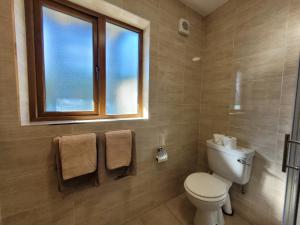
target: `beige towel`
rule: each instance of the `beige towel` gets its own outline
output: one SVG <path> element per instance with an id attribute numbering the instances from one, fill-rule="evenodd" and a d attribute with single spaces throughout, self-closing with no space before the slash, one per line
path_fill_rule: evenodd
<path id="1" fill-rule="evenodd" d="M 64 181 L 71 178 L 76 177 L 96 171 L 97 165 L 97 157 L 96 140 L 96 136 L 93 132 L 89 134 L 85 134 L 68 136 L 63 136 L 59 138 L 59 150 L 62 170 L 62 174 Z"/>
<path id="2" fill-rule="evenodd" d="M 106 162 L 107 168 L 111 170 L 116 169 L 122 167 L 129 166 L 131 162 L 132 146 L 132 131 L 130 130 L 123 130 L 121 131 L 115 131 L 107 132 L 105 133 L 106 141 Z"/>

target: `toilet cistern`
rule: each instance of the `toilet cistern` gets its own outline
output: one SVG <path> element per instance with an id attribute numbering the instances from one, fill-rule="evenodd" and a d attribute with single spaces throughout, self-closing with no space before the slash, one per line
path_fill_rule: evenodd
<path id="1" fill-rule="evenodd" d="M 194 225 L 224 225 L 224 221 L 222 208 L 226 214 L 232 214 L 231 201 L 230 202 L 229 190 L 233 182 L 239 184 L 244 185 L 248 183 L 250 178 L 254 154 L 254 150 L 238 147 L 234 149 L 231 148 L 222 144 L 217 144 L 212 140 L 206 140 L 207 148 L 208 164 L 210 169 L 213 173 L 212 174 L 206 173 L 193 173 L 187 177 L 184 183 L 184 187 L 188 198 L 197 209 L 194 219 Z M 208 188 L 206 187 L 208 183 L 212 184 L 208 186 L 215 188 Z M 223 138 L 221 134 L 220 138 Z"/>

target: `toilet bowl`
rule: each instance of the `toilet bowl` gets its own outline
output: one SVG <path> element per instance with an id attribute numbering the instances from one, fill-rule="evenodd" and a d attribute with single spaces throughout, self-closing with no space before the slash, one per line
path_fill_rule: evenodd
<path id="1" fill-rule="evenodd" d="M 184 189 L 185 187 L 187 197 L 190 201 L 197 209 L 194 219 L 194 225 L 224 225 L 224 220 L 222 210 L 228 215 L 232 215 L 233 212 L 231 206 L 230 197 L 228 192 L 233 182 L 242 185 L 248 184 L 251 175 L 252 163 L 255 152 L 255 150 L 238 147 L 233 149 L 217 144 L 212 140 L 207 140 L 207 154 L 209 167 L 213 174 L 200 172 L 191 174 L 187 177 L 184 183 Z"/>
<path id="2" fill-rule="evenodd" d="M 184 183 L 184 189 L 185 187 L 187 197 L 192 204 L 197 208 L 196 213 L 194 219 L 194 225 L 224 225 L 224 220 L 222 212 L 222 207 L 225 203 L 228 195 L 228 189 L 226 183 L 214 176 L 207 173 L 202 173 L 200 172 L 191 174 L 187 177 Z"/>

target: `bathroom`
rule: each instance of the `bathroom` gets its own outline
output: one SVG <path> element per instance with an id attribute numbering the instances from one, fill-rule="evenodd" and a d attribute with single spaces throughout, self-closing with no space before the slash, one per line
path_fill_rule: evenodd
<path id="1" fill-rule="evenodd" d="M 0 7 L 0 225 L 186 225 L 195 224 L 196 209 L 189 199 L 184 184 L 190 174 L 214 172 L 208 162 L 207 140 L 212 139 L 214 134 L 223 134 L 236 138 L 238 146 L 252 150 L 255 154 L 251 165 L 252 171 L 247 184 L 243 185 L 234 182 L 228 191 L 234 215 L 215 215 L 224 218 L 225 223 L 214 217 L 214 224 L 196 220 L 197 225 L 293 225 L 300 224 L 297 220 L 298 198 L 298 184 L 297 151 L 297 134 L 298 110 L 297 85 L 299 65 L 300 35 L 300 0 L 104 0 L 0 0 Z M 100 177 L 98 184 L 82 179 L 60 188 L 58 167 L 56 138 L 95 133 L 97 137 L 97 151 L 103 144 L 100 136 L 107 132 L 129 130 L 134 131 L 135 157 L 135 172 L 130 175 L 104 182 Z M 62 62 L 68 63 L 70 71 L 76 72 L 77 68 L 90 67 L 94 56 L 95 71 L 91 68 L 92 84 L 87 81 L 67 80 L 70 76 L 55 76 L 51 86 L 43 85 L 43 75 L 48 68 L 43 66 L 49 58 L 43 57 L 43 53 L 56 52 Z M 54 22 L 62 27 L 53 37 L 60 40 L 73 33 L 72 39 L 64 43 L 52 42 L 52 48 L 42 48 L 42 7 L 46 8 L 43 15 L 55 17 L 55 13 L 61 15 L 47 25 L 49 34 L 54 28 Z M 123 76 L 124 65 L 131 66 L 134 79 L 128 82 L 116 94 L 113 84 L 119 82 L 107 77 L 117 71 Z M 120 29 L 135 40 L 120 50 L 111 47 L 109 41 L 119 34 Z M 67 33 L 68 18 L 79 19 L 89 25 L 77 33 L 70 29 Z M 73 89 L 74 98 L 55 101 L 55 95 L 47 99 L 47 94 L 60 93 L 64 90 Z M 109 58 L 116 52 L 123 63 L 110 67 Z M 88 46 L 79 46 L 84 42 L 96 51 L 87 56 Z M 98 162 L 99 172 L 106 170 L 105 163 Z M 84 103 L 86 108 L 76 115 L 76 109 Z M 84 96 L 84 100 L 73 103 L 77 96 Z M 105 29 L 105 21 L 111 25 L 111 29 Z M 72 52 L 70 60 L 63 57 Z M 91 107 L 94 114 L 87 114 Z M 286 134 L 292 134 L 291 138 L 286 139 Z"/>

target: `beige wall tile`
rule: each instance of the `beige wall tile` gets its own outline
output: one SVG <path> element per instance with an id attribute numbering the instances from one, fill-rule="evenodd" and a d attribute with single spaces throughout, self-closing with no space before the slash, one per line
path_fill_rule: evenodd
<path id="1" fill-rule="evenodd" d="M 16 63 L 13 24 L 12 1 L 0 1 L 0 30 L 2 34 L 0 38 L 0 69 L 0 167 L 0 199 L 3 224 L 68 225 L 121 224 L 175 196 L 184 191 L 182 185 L 185 176 L 195 169 L 196 165 L 195 157 L 198 146 L 198 125 L 202 68 L 201 63 L 194 64 L 191 59 L 195 56 L 201 56 L 202 49 L 201 42 L 204 38 L 204 25 L 202 21 L 202 17 L 176 0 L 161 1 L 155 0 L 130 1 L 116 0 L 106 0 L 109 2 L 150 20 L 151 24 L 150 77 L 150 121 L 127 121 L 48 126 L 35 126 L 21 127 L 19 122 L 17 85 L 16 78 Z M 75 186 L 65 195 L 58 192 L 52 145 L 52 140 L 54 136 L 93 132 L 97 133 L 111 130 L 130 129 L 135 130 L 136 134 L 138 162 L 138 176 L 124 179 L 96 187 L 86 184 Z M 164 164 L 158 165 L 155 161 L 155 155 L 159 142 L 159 136 L 162 132 L 166 134 L 166 146 L 170 155 L 170 160 Z M 177 29 L 178 21 L 181 17 L 189 19 L 192 26 L 192 31 L 190 37 L 184 37 L 178 34 Z"/>
<path id="2" fill-rule="evenodd" d="M 46 225 L 68 225 L 75 224 L 74 202 L 70 201 L 56 201 L 48 203 L 46 201 L 45 204 L 41 206 L 31 210 L 25 211 L 15 215 L 8 217 L 3 220 L 3 224 L 12 225 L 37 225 L 41 224 Z"/>
<path id="3" fill-rule="evenodd" d="M 300 4 L 295 0 L 231 0 L 203 20 L 200 16 L 177 0 L 157 0 L 143 1 L 106 0 L 151 21 L 150 104 L 150 120 L 52 126 L 20 127 L 19 123 L 15 60 L 15 52 L 11 1 L 0 1 L 0 30 L 2 34 L 0 44 L 0 65 L 1 69 L 0 84 L 0 176 L 2 180 L 0 198 L 4 225 L 9 224 L 23 224 L 98 224 L 121 224 L 154 207 L 183 191 L 182 183 L 186 175 L 195 169 L 197 159 L 199 169 L 207 170 L 205 141 L 215 132 L 237 136 L 241 145 L 254 148 L 257 152 L 251 181 L 246 195 L 240 195 L 238 187 L 234 186 L 231 192 L 235 208 L 242 209 L 239 213 L 249 219 L 251 223 L 260 225 L 262 220 L 272 224 L 280 224 L 285 176 L 279 172 L 283 134 L 289 130 L 291 123 L 292 106 L 295 93 L 295 83 L 298 71 L 300 45 L 299 18 Z M 95 188 L 91 187 L 78 187 L 66 196 L 57 192 L 52 150 L 51 146 L 52 138 L 58 135 L 92 132 L 100 132 L 118 129 L 135 129 L 137 136 L 138 166 L 138 176 Z M 156 165 L 154 158 L 160 133 L 166 135 L 166 146 L 170 155 L 170 160 L 164 164 Z M 242 114 L 229 115 L 234 103 L 236 73 L 242 74 L 241 94 Z M 188 18 L 191 23 L 191 34 L 188 38 L 178 35 L 177 24 L 180 17 Z M 170 213 L 166 208 L 162 208 L 162 218 L 169 218 Z M 190 60 L 195 56 L 201 56 L 201 62 L 195 64 Z M 143 218 L 150 217 L 155 222 L 151 212 Z"/>
<path id="4" fill-rule="evenodd" d="M 295 87 L 299 64 L 299 14 L 300 6 L 298 1 L 274 0 L 247 0 L 239 1 L 231 0 L 204 19 L 206 32 L 204 61 L 202 86 L 199 128 L 198 166 L 203 169 L 207 163 L 205 153 L 205 140 L 211 137 L 213 132 L 221 132 L 237 137 L 240 145 L 253 148 L 256 152 L 252 176 L 246 195 L 240 194 L 238 186 L 234 186 L 231 192 L 234 206 L 239 213 L 254 224 L 280 224 L 281 220 L 285 186 L 285 175 L 279 170 L 282 158 L 283 133 L 289 132 L 291 127 L 294 100 L 295 96 Z M 232 114 L 228 115 L 234 102 L 235 86 L 235 77 L 238 73 L 241 77 L 240 100 L 242 108 L 242 114 Z"/>

